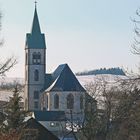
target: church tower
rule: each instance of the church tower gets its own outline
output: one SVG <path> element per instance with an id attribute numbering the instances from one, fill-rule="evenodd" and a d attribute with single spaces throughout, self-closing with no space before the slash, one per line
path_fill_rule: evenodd
<path id="1" fill-rule="evenodd" d="M 35 4 L 35 8 L 33 21 L 31 31 L 31 33 L 27 33 L 26 35 L 25 54 L 25 93 L 24 97 L 25 109 L 28 110 L 40 110 L 40 95 L 44 89 L 45 81 L 46 62 L 46 51 L 45 36 L 41 31 L 38 18 L 37 9 Z"/>

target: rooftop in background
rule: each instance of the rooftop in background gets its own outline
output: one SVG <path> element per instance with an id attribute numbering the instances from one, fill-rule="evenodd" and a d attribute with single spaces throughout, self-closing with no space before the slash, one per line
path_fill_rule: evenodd
<path id="1" fill-rule="evenodd" d="M 39 121 L 66 121 L 66 119 L 65 112 L 63 111 L 34 111 L 33 114 L 36 120 Z"/>
<path id="2" fill-rule="evenodd" d="M 25 123 L 22 129 L 22 134 L 21 136 L 23 139 L 28 137 L 29 140 L 31 137 L 32 136 L 36 136 L 34 135 L 30 135 L 34 133 L 33 132 L 37 135 L 39 140 L 46 140 L 44 139 L 51 140 L 59 140 L 57 137 L 48 130 L 35 119 L 32 118 L 30 119 L 26 122 Z M 27 137 L 26 135 L 27 133 Z M 36 132 L 38 133 L 35 133 Z"/>

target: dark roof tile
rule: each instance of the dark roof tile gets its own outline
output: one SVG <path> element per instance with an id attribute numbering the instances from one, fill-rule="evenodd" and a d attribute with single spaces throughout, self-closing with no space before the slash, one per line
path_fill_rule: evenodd
<path id="1" fill-rule="evenodd" d="M 32 118 L 28 120 L 23 127 L 22 130 L 21 138 L 19 139 L 23 140 L 21 139 L 25 139 L 28 137 L 24 135 L 24 131 L 26 135 L 28 133 L 29 135 L 30 131 L 32 134 L 32 130 L 37 130 L 38 131 L 38 135 L 37 135 L 39 140 L 46 140 L 44 139 L 53 140 L 59 140 L 57 137 L 48 130 L 35 119 Z"/>
<path id="2" fill-rule="evenodd" d="M 54 80 L 52 84 L 47 90 L 48 91 L 78 91 L 85 92 L 85 90 L 81 85 L 71 70 L 67 64 L 62 64 L 64 65 L 59 65 L 57 69 L 56 69 L 52 75 L 53 80 Z"/>
<path id="3" fill-rule="evenodd" d="M 35 111 L 33 112 L 36 120 L 39 121 L 65 121 L 66 120 L 65 113 L 64 111 Z"/>

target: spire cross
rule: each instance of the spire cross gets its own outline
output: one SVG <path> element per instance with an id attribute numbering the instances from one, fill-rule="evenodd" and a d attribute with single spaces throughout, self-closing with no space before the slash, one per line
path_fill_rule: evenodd
<path id="1" fill-rule="evenodd" d="M 35 2 L 35 7 L 36 9 L 37 1 L 36 0 L 35 0 L 34 4 Z"/>

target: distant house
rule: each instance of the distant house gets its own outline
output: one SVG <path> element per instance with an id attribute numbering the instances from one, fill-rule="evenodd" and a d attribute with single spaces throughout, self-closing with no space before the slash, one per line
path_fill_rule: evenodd
<path id="1" fill-rule="evenodd" d="M 32 117 L 34 118 L 41 124 L 50 131 L 54 134 L 60 137 L 63 135 L 63 132 L 67 131 L 65 130 L 66 126 L 65 127 L 66 123 L 66 119 L 65 112 L 63 111 L 35 111 L 33 112 L 32 113 Z"/>
<path id="2" fill-rule="evenodd" d="M 20 140 L 59 140 L 59 138 L 58 138 L 48 130 L 35 119 L 33 118 L 32 118 L 28 120 L 23 127 L 21 131 L 20 138 Z"/>

